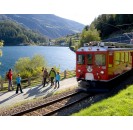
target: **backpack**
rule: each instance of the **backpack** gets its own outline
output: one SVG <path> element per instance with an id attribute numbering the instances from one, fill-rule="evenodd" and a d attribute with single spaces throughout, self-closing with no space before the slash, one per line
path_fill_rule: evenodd
<path id="1" fill-rule="evenodd" d="M 56 73 L 54 69 L 53 71 L 56 77 Z M 52 69 L 49 74 L 50 77 L 51 73 Z"/>
<path id="2" fill-rule="evenodd" d="M 9 79 L 9 73 L 7 71 L 6 76 L 6 78 Z"/>

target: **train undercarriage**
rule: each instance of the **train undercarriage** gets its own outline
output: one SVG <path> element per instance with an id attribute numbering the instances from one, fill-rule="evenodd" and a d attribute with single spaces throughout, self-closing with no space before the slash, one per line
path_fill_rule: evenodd
<path id="1" fill-rule="evenodd" d="M 113 79 L 108 81 L 99 81 L 101 80 L 97 81 L 99 80 L 95 81 L 87 80 L 80 79 L 78 82 L 78 89 L 80 89 L 87 92 L 108 92 L 117 86 L 122 82 L 128 78 L 129 76 L 133 75 L 133 69 L 129 71 L 121 75 L 120 75 Z"/>

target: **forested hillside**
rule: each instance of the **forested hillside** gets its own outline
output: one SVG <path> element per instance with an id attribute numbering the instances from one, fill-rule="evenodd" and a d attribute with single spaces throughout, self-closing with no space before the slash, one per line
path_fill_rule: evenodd
<path id="1" fill-rule="evenodd" d="M 41 34 L 50 38 L 56 38 L 79 32 L 81 32 L 84 27 L 84 25 L 74 21 L 62 18 L 52 14 L 7 14 L 3 15 L 0 15 L 0 19 L 9 20 L 15 21 L 27 28 L 35 31 L 41 33 Z"/>
<path id="2" fill-rule="evenodd" d="M 108 38 L 111 34 L 115 33 L 116 34 L 121 34 L 127 32 L 129 32 L 133 30 L 133 14 L 104 14 L 100 15 L 91 23 L 94 24 L 95 28 L 100 32 L 101 39 L 103 39 Z"/>
<path id="3" fill-rule="evenodd" d="M 20 25 L 12 21 L 6 20 L 2 20 L 4 21 L 0 21 L 0 39 L 4 41 L 4 45 L 8 45 L 12 46 L 13 45 L 19 45 L 23 43 L 24 45 L 37 44 L 37 45 L 41 44 L 45 44 L 47 40 L 47 38 L 38 33 L 31 31 L 33 30 L 27 29 L 26 29 Z"/>

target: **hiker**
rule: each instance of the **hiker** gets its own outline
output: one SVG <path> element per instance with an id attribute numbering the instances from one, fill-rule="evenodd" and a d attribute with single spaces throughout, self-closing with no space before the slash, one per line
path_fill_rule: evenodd
<path id="1" fill-rule="evenodd" d="M 53 81 L 56 75 L 56 73 L 54 69 L 55 68 L 52 68 L 49 74 L 49 75 L 51 82 L 51 86 L 55 85 L 54 84 L 54 81 Z"/>
<path id="2" fill-rule="evenodd" d="M 6 80 L 8 80 L 8 72 L 6 72 Z"/>
<path id="3" fill-rule="evenodd" d="M 12 82 L 12 75 L 13 77 L 12 69 L 9 69 L 9 70 L 6 76 L 7 76 L 8 82 L 8 91 L 11 91 L 10 87 L 11 88 L 12 86 L 12 90 L 14 90 Z"/>
<path id="4" fill-rule="evenodd" d="M 20 92 L 23 93 L 21 86 L 21 78 L 19 73 L 18 76 L 16 79 L 17 84 L 16 95 L 18 93 L 18 89 L 20 89 Z"/>
<path id="5" fill-rule="evenodd" d="M 42 86 L 44 84 L 44 80 L 43 76 L 44 72 L 44 67 L 42 67 L 42 76 L 41 74 L 42 78 Z"/>
<path id="6" fill-rule="evenodd" d="M 43 72 L 43 87 L 45 87 L 46 81 L 48 77 L 48 73 L 46 67 L 45 70 Z"/>
<path id="7" fill-rule="evenodd" d="M 60 84 L 59 83 L 60 79 L 60 75 L 58 71 L 55 78 L 55 88 L 57 88 L 59 88 Z M 58 87 L 57 87 L 57 83 L 58 83 Z"/>

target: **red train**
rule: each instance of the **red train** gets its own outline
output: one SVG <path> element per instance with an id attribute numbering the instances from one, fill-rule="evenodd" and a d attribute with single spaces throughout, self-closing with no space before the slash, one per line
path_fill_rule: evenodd
<path id="1" fill-rule="evenodd" d="M 111 43 L 98 43 L 98 45 L 97 46 L 93 46 L 91 45 L 79 48 L 76 52 L 76 76 L 78 81 L 82 81 L 80 83 L 80 87 L 82 87 L 86 88 L 89 86 L 99 86 L 100 83 L 108 83 L 113 81 L 126 73 L 131 71 L 133 67 L 133 49 L 130 45 L 128 46 L 127 44 Z"/>

